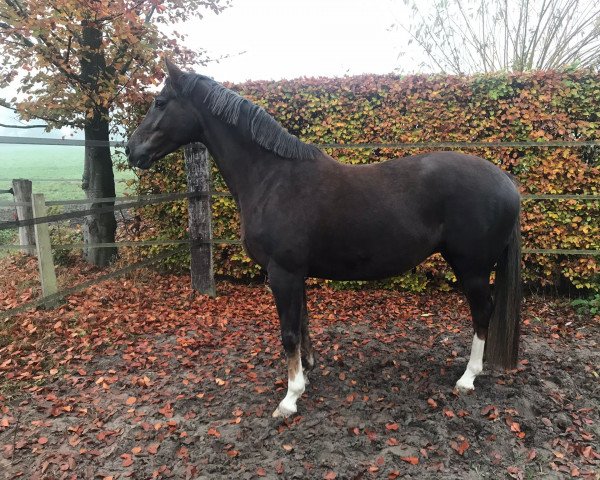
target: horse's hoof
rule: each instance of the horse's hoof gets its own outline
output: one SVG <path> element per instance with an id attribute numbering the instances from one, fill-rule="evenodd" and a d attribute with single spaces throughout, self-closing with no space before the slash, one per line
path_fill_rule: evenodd
<path id="1" fill-rule="evenodd" d="M 456 382 L 455 388 L 461 393 L 470 393 L 474 391 L 474 386 L 473 382 L 467 383 L 469 382 L 461 382 L 460 380 Z"/>
<path id="2" fill-rule="evenodd" d="M 295 409 L 286 408 L 286 407 L 280 404 L 275 410 L 272 415 L 273 418 L 287 418 L 296 413 L 297 410 Z"/>

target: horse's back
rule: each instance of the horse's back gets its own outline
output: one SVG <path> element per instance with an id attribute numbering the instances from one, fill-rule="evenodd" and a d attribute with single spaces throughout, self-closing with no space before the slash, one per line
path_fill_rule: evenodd
<path id="1" fill-rule="evenodd" d="M 391 210 L 396 211 L 402 217 L 414 212 L 427 221 L 449 223 L 459 219 L 483 220 L 479 217 L 513 216 L 519 208 L 520 198 L 516 186 L 507 174 L 490 162 L 478 157 L 459 153 L 442 151 L 398 158 L 379 163 L 360 166 L 344 165 L 338 170 L 337 180 L 324 179 L 333 191 L 329 199 L 337 194 L 358 207 L 362 205 L 374 208 L 373 201 L 377 202 L 380 210 L 393 217 Z"/>

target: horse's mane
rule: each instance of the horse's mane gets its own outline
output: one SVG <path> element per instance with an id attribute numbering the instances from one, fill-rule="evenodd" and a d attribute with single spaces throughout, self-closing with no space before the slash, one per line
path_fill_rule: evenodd
<path id="1" fill-rule="evenodd" d="M 180 85 L 184 96 L 190 95 L 194 88 L 202 81 L 206 94 L 203 100 L 210 112 L 227 123 L 242 128 L 248 125 L 251 139 L 256 143 L 266 149 L 273 152 L 282 157 L 293 159 L 314 159 L 323 155 L 317 147 L 303 142 L 283 128 L 277 121 L 262 108 L 208 77 L 192 73 L 185 73 L 180 80 Z M 248 122 L 243 126 L 240 121 L 240 115 L 243 105 L 247 107 Z"/>

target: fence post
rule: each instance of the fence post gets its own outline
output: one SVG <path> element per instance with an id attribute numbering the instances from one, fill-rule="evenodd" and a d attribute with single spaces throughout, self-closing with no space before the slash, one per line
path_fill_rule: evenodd
<path id="1" fill-rule="evenodd" d="M 211 198 L 209 194 L 189 199 L 188 207 L 189 219 L 189 232 L 190 240 L 194 243 L 190 246 L 191 258 L 191 278 L 192 288 L 202 293 L 214 297 L 216 293 L 214 277 L 212 235 L 211 212 Z M 186 145 L 184 152 L 188 186 L 188 192 L 209 192 L 211 184 L 210 176 L 210 158 L 205 146 L 199 143 Z M 202 242 L 197 244 L 193 242 Z"/>
<path id="2" fill-rule="evenodd" d="M 38 264 L 42 289 L 42 295 L 45 297 L 53 294 L 57 292 L 57 283 L 51 247 L 50 240 L 48 223 L 35 224 L 35 237 L 37 250 Z M 32 194 L 31 199 L 34 219 L 47 216 L 45 200 L 43 194 Z"/>
<path id="3" fill-rule="evenodd" d="M 32 188 L 32 181 L 25 179 L 13 179 L 12 182 L 14 198 L 16 202 L 31 202 Z M 29 255 L 33 255 L 35 252 L 35 240 L 34 225 L 18 227 L 19 234 L 18 236 L 20 245 L 26 245 L 31 247 L 22 251 Z M 23 206 L 17 205 L 16 208 L 17 216 L 17 220 L 27 220 L 33 218 L 33 211 L 31 206 Z"/>

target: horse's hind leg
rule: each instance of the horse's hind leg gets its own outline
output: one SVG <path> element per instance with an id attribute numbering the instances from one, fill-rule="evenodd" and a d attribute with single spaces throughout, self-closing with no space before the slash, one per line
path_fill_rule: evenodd
<path id="1" fill-rule="evenodd" d="M 456 383 L 456 388 L 463 391 L 469 391 L 474 389 L 474 381 L 477 376 L 483 369 L 483 357 L 489 322 L 493 307 L 490 290 L 489 279 L 489 272 L 482 274 L 463 274 L 461 275 L 457 272 L 470 306 L 474 329 L 474 333 L 470 356 L 465 372 Z"/>
<path id="2" fill-rule="evenodd" d="M 287 355 L 288 367 L 288 387 L 287 394 L 273 413 L 273 417 L 287 417 L 297 412 L 296 402 L 305 390 L 305 386 L 301 358 L 301 327 L 303 307 L 304 283 L 304 276 L 290 273 L 276 265 L 269 265 L 268 271 L 271 288 L 274 296 L 280 321 L 282 344 Z"/>

